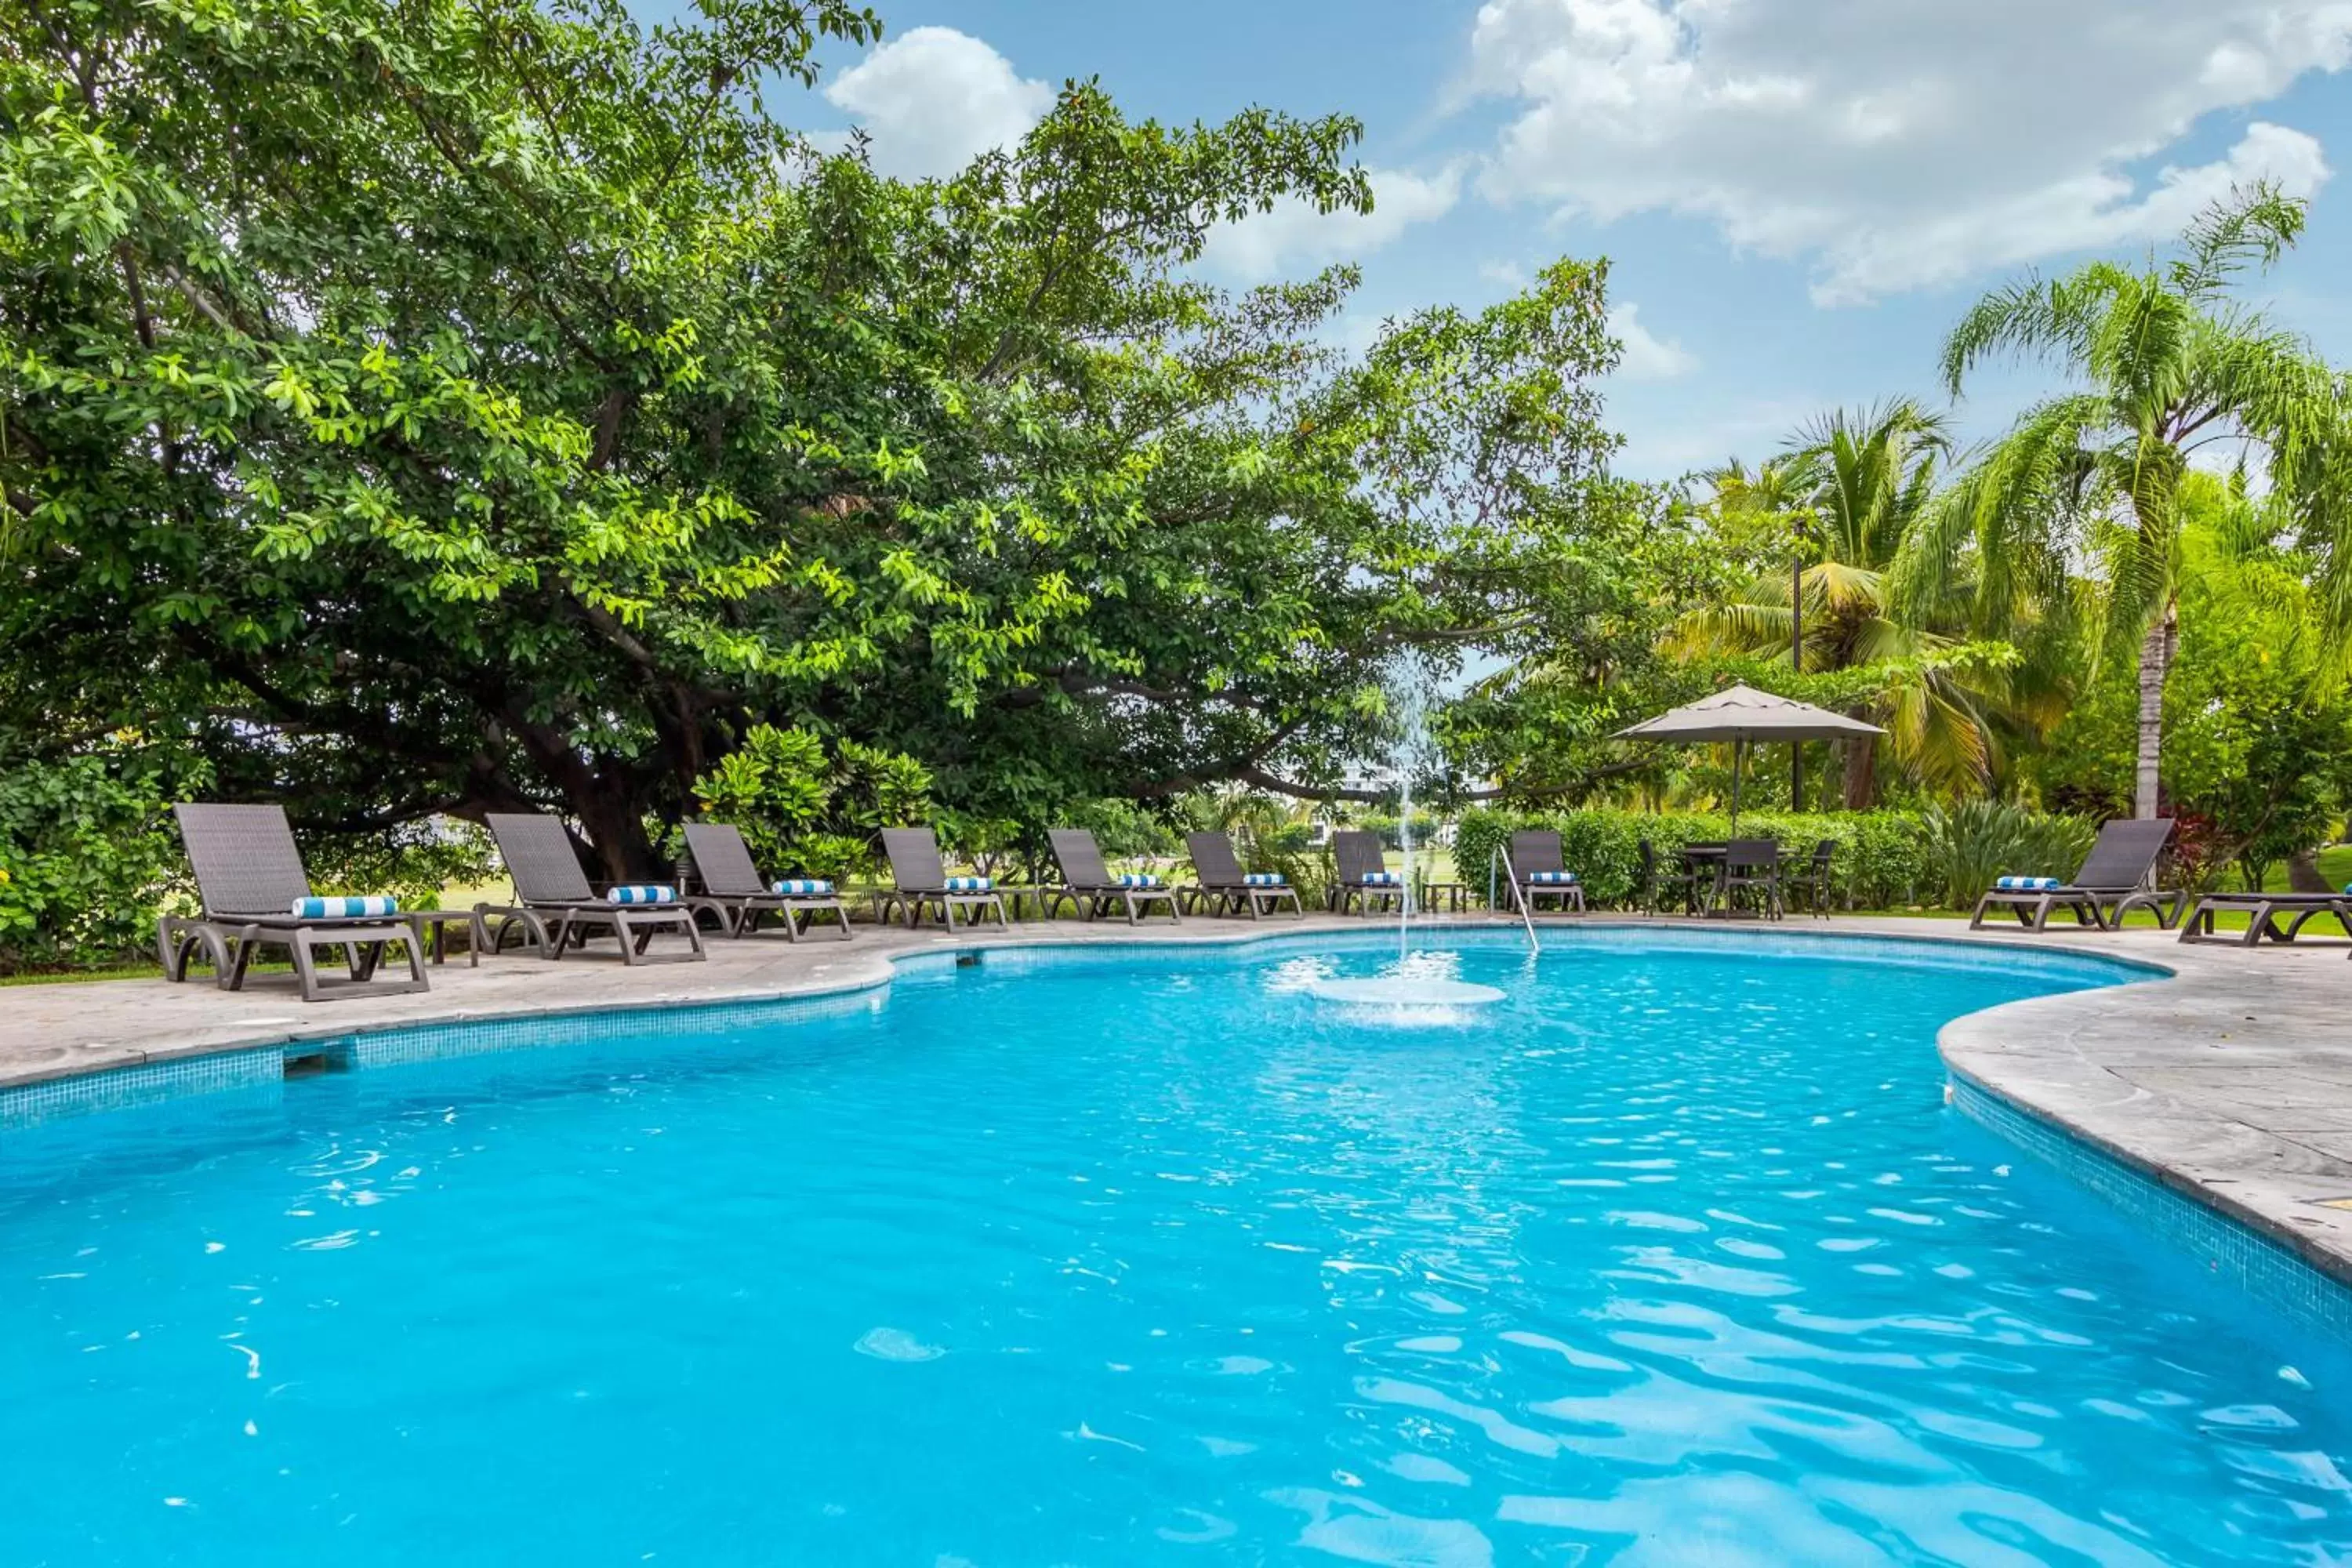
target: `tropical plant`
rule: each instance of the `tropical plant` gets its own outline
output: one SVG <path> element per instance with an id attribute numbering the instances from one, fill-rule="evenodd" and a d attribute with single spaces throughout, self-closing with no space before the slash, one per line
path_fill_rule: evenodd
<path id="1" fill-rule="evenodd" d="M 2005 875 L 2072 877 L 2096 835 L 2096 825 L 2084 818 L 2037 814 L 2004 801 L 1975 797 L 1929 806 L 1922 813 L 1922 867 L 1948 909 L 1972 907 L 1997 878 Z"/>
<path id="2" fill-rule="evenodd" d="M 2097 260 L 2054 279 L 2032 275 L 1981 299 L 1948 337 L 1941 360 L 1946 386 L 1957 397 L 1976 368 L 2002 355 L 2041 361 L 2064 372 L 2077 386 L 2028 408 L 1917 530 L 1905 577 L 1914 603 L 1948 603 L 1964 580 L 1979 626 L 2067 598 L 2072 563 L 2096 563 L 2103 633 L 2137 645 L 2138 686 L 2133 811 L 2143 818 L 2158 815 L 2166 682 L 2179 645 L 2180 491 L 2197 453 L 2220 443 L 2262 453 L 2285 508 L 2339 586 L 2326 600 L 2336 627 L 2352 626 L 2352 570 L 2340 545 L 2348 527 L 2340 393 L 2335 376 L 2305 342 L 2236 300 L 2231 288 L 2248 268 L 2268 268 L 2303 230 L 2305 205 L 2265 184 L 2235 192 L 2198 216 L 2168 261 L 2132 267 Z"/>
<path id="3" fill-rule="evenodd" d="M 2037 683 L 2020 679 L 2021 661 L 2012 646 L 1995 637 L 1971 641 L 1959 617 L 1896 602 L 1889 574 L 1928 511 L 1953 447 L 1946 418 L 1907 399 L 1864 410 L 1835 410 L 1797 434 L 1782 453 L 1751 469 L 1736 461 L 1700 475 L 1706 504 L 1727 544 L 1749 556 L 1793 563 L 1766 565 L 1682 618 L 1672 641 L 1678 655 L 1691 659 L 1767 658 L 1821 673 L 1867 669 L 1877 678 L 1866 697 L 1846 705 L 1853 715 L 1884 724 L 1895 761 L 1915 778 L 1943 791 L 1983 786 L 1993 768 L 1998 733 L 2055 716 L 2049 704 L 2021 701 Z M 1874 795 L 1874 741 L 1844 742 L 1843 797 L 1848 809 L 1864 809 Z"/>
<path id="4" fill-rule="evenodd" d="M 874 865 L 881 828 L 916 822 L 929 816 L 929 774 L 917 761 L 844 741 L 828 751 L 823 740 L 811 732 L 761 724 L 750 728 L 740 745 L 695 781 L 695 795 L 704 816 L 739 827 L 758 865 L 779 874 L 844 879 Z"/>
<path id="5" fill-rule="evenodd" d="M 2235 867 L 2249 887 L 2261 887 L 2275 868 L 2317 848 L 2352 795 L 2352 696 L 2337 675 L 2314 559 L 2296 544 L 2278 496 L 2257 496 L 2246 478 L 2194 473 L 2185 479 L 2179 494 L 2180 642 L 2167 685 L 2165 710 L 2166 797 L 2184 841 L 2195 819 L 2199 866 Z M 2046 801 L 2104 815 L 2128 808 L 2134 765 L 2137 691 L 2130 670 L 2116 663 L 2086 684 L 2045 752 L 2020 770 Z"/>

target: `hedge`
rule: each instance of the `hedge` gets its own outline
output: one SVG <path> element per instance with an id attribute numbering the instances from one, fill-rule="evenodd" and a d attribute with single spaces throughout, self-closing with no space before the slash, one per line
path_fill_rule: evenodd
<path id="1" fill-rule="evenodd" d="M 1467 812 L 1459 824 L 1454 856 L 1461 879 L 1484 891 L 1494 851 L 1519 828 L 1554 828 L 1561 832 L 1566 866 L 1579 873 L 1591 900 L 1601 904 L 1629 904 L 1638 898 L 1640 841 L 1649 839 L 1663 861 L 1691 842 L 1721 841 L 1730 837 L 1730 823 L 1724 815 L 1589 809 L 1555 813 L 1517 813 L 1483 809 Z M 1825 814 L 1742 813 L 1740 836 L 1778 838 L 1791 858 L 1810 856 L 1818 841 L 1828 838 L 1838 846 L 1832 862 L 1837 901 L 1847 908 L 1903 909 L 1942 898 L 1944 879 L 1930 866 L 1927 836 L 1921 814 L 1898 811 Z"/>

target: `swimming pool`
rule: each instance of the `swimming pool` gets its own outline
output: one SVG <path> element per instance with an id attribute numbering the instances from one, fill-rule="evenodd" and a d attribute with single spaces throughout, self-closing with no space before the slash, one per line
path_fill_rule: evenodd
<path id="1" fill-rule="evenodd" d="M 1416 961 L 1507 993 L 1485 1013 L 1389 1021 L 1308 998 L 1316 976 L 1381 973 L 1393 948 L 1307 938 L 1222 952 L 997 952 L 791 1016 L 524 1026 L 580 1037 L 562 1046 L 325 1076 L 264 1098 L 53 1122 L 0 1142 L 0 1556 L 9 1563 L 1397 1562 L 1401 1563 L 2309 1563 L 2352 1551 L 2345 1357 L 2210 1282 L 2105 1206 L 1945 1108 L 1933 1035 L 1944 1019 L 2004 1000 L 2126 978 L 2095 963 L 1898 946 L 1661 944 L 1591 932 L 1530 958 L 1511 943 L 1465 940 Z"/>

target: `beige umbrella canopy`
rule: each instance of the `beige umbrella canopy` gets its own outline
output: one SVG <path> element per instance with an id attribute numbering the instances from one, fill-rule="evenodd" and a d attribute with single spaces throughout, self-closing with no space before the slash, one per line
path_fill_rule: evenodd
<path id="1" fill-rule="evenodd" d="M 1615 732 L 1615 738 L 1687 744 L 1729 742 L 1734 744 L 1732 820 L 1735 829 L 1738 814 L 1741 758 L 1748 745 L 1756 742 L 1782 742 L 1875 736 L 1884 732 L 1879 727 L 1818 707 L 1737 685 Z"/>

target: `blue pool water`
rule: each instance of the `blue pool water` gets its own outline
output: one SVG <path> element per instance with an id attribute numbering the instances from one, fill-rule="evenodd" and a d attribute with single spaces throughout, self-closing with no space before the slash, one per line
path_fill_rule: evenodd
<path id="1" fill-rule="evenodd" d="M 1508 995 L 1475 1017 L 1374 1021 L 1303 994 L 1314 975 L 1380 973 L 1392 949 L 1292 942 L 1218 954 L 1006 958 L 909 973 L 892 989 L 785 1023 L 728 1023 L 289 1083 L 279 1101 L 89 1117 L 0 1138 L 0 1563 L 41 1564 L 1382 1563 L 1423 1564 L 2319 1563 L 2352 1561 L 2352 1405 L 2341 1349 L 2310 1342 L 1943 1104 L 1936 1027 L 1978 1006 L 2124 977 L 2086 964 L 1954 968 L 1863 949 L 1834 958 L 1650 949 L 1581 939 L 1543 955 L 1475 942 L 1423 962 Z"/>

